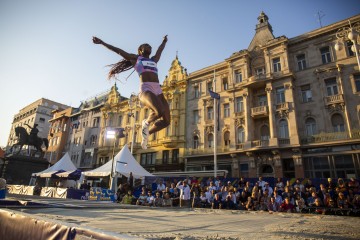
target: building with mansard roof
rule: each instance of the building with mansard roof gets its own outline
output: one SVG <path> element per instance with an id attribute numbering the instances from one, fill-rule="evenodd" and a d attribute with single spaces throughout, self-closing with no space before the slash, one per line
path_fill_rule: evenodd
<path id="1" fill-rule="evenodd" d="M 319 178 L 360 176 L 360 130 L 359 126 L 360 94 L 360 80 L 359 67 L 355 53 L 351 50 L 352 42 L 346 40 L 344 49 L 336 51 L 334 46 L 338 40 L 336 34 L 338 30 L 349 26 L 349 21 L 353 24 L 360 24 L 360 14 L 350 18 L 292 38 L 284 36 L 274 36 L 268 17 L 263 11 L 258 18 L 254 37 L 247 48 L 234 53 L 221 62 L 189 74 L 187 81 L 186 135 L 185 170 L 214 170 L 214 135 L 217 135 L 217 169 L 227 169 L 231 177 L 314 177 Z M 219 131 L 214 127 L 214 101 L 209 94 L 209 89 L 220 94 Z"/>

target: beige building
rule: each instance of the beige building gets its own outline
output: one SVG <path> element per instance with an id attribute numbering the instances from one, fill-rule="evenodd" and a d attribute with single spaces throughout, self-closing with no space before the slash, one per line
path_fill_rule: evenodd
<path id="1" fill-rule="evenodd" d="M 214 100 L 210 97 L 208 89 L 220 94 L 220 107 L 219 128 L 217 132 L 217 161 L 218 169 L 227 169 L 232 177 L 255 177 L 259 176 L 284 177 L 345 177 L 360 176 L 360 164 L 359 160 L 360 140 L 359 130 L 360 78 L 359 69 L 355 55 L 350 49 L 352 43 L 346 42 L 344 50 L 336 51 L 334 46 L 337 40 L 336 32 L 341 28 L 349 25 L 349 20 L 353 23 L 360 22 L 360 15 L 356 16 L 290 39 L 284 36 L 275 37 L 266 14 L 262 12 L 258 18 L 255 35 L 247 48 L 233 54 L 222 62 L 189 74 L 187 89 L 188 94 L 186 131 L 187 149 L 185 156 L 185 170 L 214 170 L 214 159 L 213 154 L 215 129 L 214 128 Z"/>
<path id="2" fill-rule="evenodd" d="M 68 108 L 68 106 L 45 98 L 42 98 L 34 102 L 21 109 L 14 117 L 11 128 L 6 148 L 9 148 L 18 141 L 17 137 L 15 134 L 15 128 L 20 126 L 28 130 L 28 134 L 30 132 L 30 128 L 24 124 L 27 124 L 32 127 L 36 124 L 38 124 L 37 129 L 39 130 L 38 137 L 43 138 L 47 138 L 50 126 L 49 120 L 52 119 L 54 110 L 62 110 Z M 25 150 L 28 146 L 23 146 Z"/>

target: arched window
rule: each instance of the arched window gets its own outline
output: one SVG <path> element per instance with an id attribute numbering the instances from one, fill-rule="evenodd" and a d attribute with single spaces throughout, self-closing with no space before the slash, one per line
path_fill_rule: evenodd
<path id="1" fill-rule="evenodd" d="M 198 149 L 199 145 L 199 139 L 197 135 L 196 134 L 193 138 L 193 149 Z"/>
<path id="2" fill-rule="evenodd" d="M 224 134 L 224 144 L 225 146 L 229 146 L 230 144 L 230 132 L 228 131 L 227 130 Z"/>
<path id="3" fill-rule="evenodd" d="M 317 134 L 316 123 L 316 121 L 312 118 L 307 118 L 305 122 L 305 132 L 306 136 L 311 136 Z"/>
<path id="4" fill-rule="evenodd" d="M 344 122 L 343 117 L 339 114 L 334 114 L 331 119 L 334 132 L 344 132 L 345 130 Z"/>
<path id="5" fill-rule="evenodd" d="M 260 129 L 260 134 L 261 138 L 260 139 L 264 141 L 269 140 L 270 138 L 270 131 L 268 126 L 267 125 L 263 125 Z"/>
<path id="6" fill-rule="evenodd" d="M 279 138 L 283 138 L 285 139 L 289 138 L 289 136 L 288 125 L 287 120 L 283 119 L 281 121 L 280 119 L 279 126 Z"/>
<path id="7" fill-rule="evenodd" d="M 208 147 L 210 148 L 214 147 L 214 137 L 212 133 L 211 133 L 209 134 L 208 135 Z"/>
<path id="8" fill-rule="evenodd" d="M 237 143 L 244 143 L 245 141 L 245 132 L 243 127 L 239 127 L 237 130 Z"/>

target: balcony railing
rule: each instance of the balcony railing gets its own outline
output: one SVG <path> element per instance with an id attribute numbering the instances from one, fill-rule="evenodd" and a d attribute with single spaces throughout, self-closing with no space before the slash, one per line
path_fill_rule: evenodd
<path id="1" fill-rule="evenodd" d="M 339 95 L 334 95 L 325 97 L 325 101 L 326 105 L 334 104 L 339 103 L 343 103 L 344 101 L 343 94 L 337 94 Z"/>
<path id="2" fill-rule="evenodd" d="M 255 140 L 257 141 L 252 141 L 251 144 L 252 147 L 268 147 L 269 145 L 269 140 Z"/>
<path id="3" fill-rule="evenodd" d="M 245 112 L 243 111 L 239 111 L 241 112 L 235 112 L 235 116 L 237 117 L 241 117 L 245 115 Z"/>
<path id="4" fill-rule="evenodd" d="M 288 110 L 289 108 L 289 103 L 287 102 L 282 102 L 284 103 L 280 103 L 276 104 L 276 110 L 279 111 L 284 110 Z"/>
<path id="5" fill-rule="evenodd" d="M 251 114 L 254 118 L 254 116 L 264 115 L 268 115 L 268 106 L 257 106 L 259 107 L 255 107 L 251 108 Z"/>
<path id="6" fill-rule="evenodd" d="M 278 141 L 279 145 L 289 145 L 290 143 L 290 139 L 286 138 L 279 138 Z"/>
<path id="7" fill-rule="evenodd" d="M 301 139 L 301 141 L 303 144 L 314 143 L 322 143 L 327 142 L 340 141 L 356 139 L 360 139 L 360 129 L 355 129 L 351 130 L 351 137 L 348 132 L 336 132 L 326 133 L 322 132 L 322 133 L 306 137 Z"/>
<path id="8" fill-rule="evenodd" d="M 236 144 L 236 148 L 237 150 L 241 150 L 244 149 L 244 143 L 238 143 L 240 144 Z"/>
<path id="9" fill-rule="evenodd" d="M 213 148 L 197 149 L 187 149 L 185 152 L 186 155 L 204 155 L 209 154 L 209 155 L 214 153 L 214 148 L 212 147 Z M 223 147 L 217 147 L 217 153 L 223 153 L 228 152 L 230 148 L 227 146 Z"/>

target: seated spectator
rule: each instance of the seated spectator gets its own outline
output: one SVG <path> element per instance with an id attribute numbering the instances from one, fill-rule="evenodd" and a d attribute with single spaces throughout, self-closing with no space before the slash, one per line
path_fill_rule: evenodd
<path id="1" fill-rule="evenodd" d="M 132 194 L 132 190 L 128 190 L 127 194 L 123 197 L 121 203 L 124 204 L 132 204 L 132 203 L 135 198 Z"/>
<path id="2" fill-rule="evenodd" d="M 274 192 L 273 195 L 276 203 L 280 206 L 282 204 L 283 200 L 282 196 L 277 193 L 279 192 Z"/>
<path id="3" fill-rule="evenodd" d="M 176 187 L 173 192 L 174 193 L 170 193 L 170 197 L 172 200 L 173 207 L 174 206 L 178 206 L 180 202 L 180 193 L 178 189 Z"/>
<path id="4" fill-rule="evenodd" d="M 146 193 L 145 189 L 143 189 L 139 197 L 136 202 L 136 205 L 142 205 L 142 206 L 146 205 L 147 196 Z"/>
<path id="5" fill-rule="evenodd" d="M 160 180 L 158 184 L 157 185 L 157 191 L 161 192 L 165 190 L 166 187 L 164 183 L 163 184 L 163 180 Z"/>
<path id="6" fill-rule="evenodd" d="M 154 200 L 154 196 L 153 196 L 151 191 L 148 191 L 148 197 L 147 195 L 145 206 L 153 206 Z"/>
<path id="7" fill-rule="evenodd" d="M 293 204 L 290 202 L 290 198 L 286 197 L 284 201 L 280 206 L 279 211 L 282 212 L 294 212 L 295 208 Z"/>
<path id="8" fill-rule="evenodd" d="M 318 196 L 323 200 L 324 200 L 326 192 L 327 193 L 328 192 L 326 186 L 324 184 L 320 184 L 320 188 L 318 192 L 317 193 Z"/>
<path id="9" fill-rule="evenodd" d="M 244 191 L 242 192 L 241 193 L 238 201 L 239 205 L 239 209 L 246 209 L 246 202 L 248 201 L 248 197 L 250 197 L 246 194 L 248 193 Z"/>
<path id="10" fill-rule="evenodd" d="M 267 206 L 267 208 L 269 212 L 270 213 L 279 211 L 280 204 L 279 204 L 275 201 L 275 197 L 271 197 L 269 202 Z"/>
<path id="11" fill-rule="evenodd" d="M 160 193 L 158 190 L 155 194 L 155 197 L 153 201 L 153 206 L 156 207 L 161 207 L 163 204 L 163 198 L 162 198 Z"/>
<path id="12" fill-rule="evenodd" d="M 221 198 L 219 194 L 215 194 L 212 204 L 212 207 L 210 208 L 215 209 L 221 209 L 222 207 L 222 203 Z"/>
<path id="13" fill-rule="evenodd" d="M 261 190 L 263 190 L 264 186 L 265 188 L 265 183 L 267 182 L 263 181 L 262 175 L 261 177 L 260 175 L 258 182 L 257 180 L 258 186 L 258 188 Z"/>
<path id="14" fill-rule="evenodd" d="M 235 209 L 235 204 L 233 200 L 232 193 L 230 192 L 228 192 L 228 194 L 225 199 L 226 200 L 222 201 L 223 206 L 221 207 L 224 209 Z"/>
<path id="15" fill-rule="evenodd" d="M 243 190 L 246 184 L 246 182 L 243 177 L 241 177 L 238 183 L 238 188 L 241 190 Z"/>
<path id="16" fill-rule="evenodd" d="M 268 211 L 267 204 L 264 199 L 265 198 L 261 197 L 258 205 L 256 209 L 256 210 L 261 211 Z"/>
<path id="17" fill-rule="evenodd" d="M 293 197 L 291 191 L 290 193 L 290 189 L 292 189 L 292 187 L 290 188 L 289 186 L 285 186 L 284 190 L 285 188 L 285 190 L 282 194 L 282 199 L 288 198 L 291 199 Z"/>
<path id="18" fill-rule="evenodd" d="M 305 187 L 305 191 L 309 192 L 311 188 L 315 187 L 312 183 L 312 182 L 309 178 L 304 186 Z"/>
<path id="19" fill-rule="evenodd" d="M 269 184 L 267 181 L 265 184 L 265 188 L 264 186 L 263 192 L 265 190 L 269 190 L 268 191 L 269 196 L 273 194 L 273 189 Z"/>
<path id="20" fill-rule="evenodd" d="M 352 207 L 355 209 L 360 209 L 360 196 L 359 194 L 355 194 L 357 195 L 354 195 L 354 197 L 352 201 Z"/>
<path id="21" fill-rule="evenodd" d="M 324 206 L 320 198 L 318 198 L 320 197 L 316 198 L 313 206 L 315 209 L 315 213 L 321 214 L 325 214 L 325 211 Z"/>
<path id="22" fill-rule="evenodd" d="M 293 186 L 291 185 L 289 179 L 288 181 L 287 179 L 286 184 L 284 188 L 284 191 L 287 186 L 289 190 L 289 192 L 293 192 Z"/>
<path id="23" fill-rule="evenodd" d="M 296 189 L 296 187 L 300 187 L 299 188 L 301 192 L 305 192 L 305 188 L 303 184 L 301 183 L 300 179 L 296 179 L 296 181 L 294 185 L 293 184 L 293 189 Z"/>
<path id="24" fill-rule="evenodd" d="M 162 196 L 164 196 L 162 206 L 165 207 L 172 207 L 172 199 L 170 198 L 170 194 L 168 193 L 166 193 Z"/>
<path id="25" fill-rule="evenodd" d="M 360 193 L 359 191 L 360 189 L 359 190 L 360 185 L 359 187 L 359 182 L 354 178 L 350 178 L 349 182 L 348 183 L 348 188 L 352 190 L 353 190 L 354 194 L 356 194 Z"/>
<path id="26" fill-rule="evenodd" d="M 312 192 L 311 196 L 307 198 L 307 206 L 312 207 L 315 203 L 315 201 L 318 197 L 316 193 L 314 192 Z"/>
<path id="27" fill-rule="evenodd" d="M 210 207 L 210 202 L 209 202 L 207 197 L 206 196 L 205 192 L 201 192 L 200 197 L 199 207 L 204 208 Z"/>
<path id="28" fill-rule="evenodd" d="M 337 187 L 339 188 L 340 192 L 344 193 L 346 197 L 347 193 L 347 187 L 346 183 L 342 178 L 338 178 L 338 182 Z"/>
<path id="29" fill-rule="evenodd" d="M 337 202 L 337 207 L 340 208 L 347 208 L 349 207 L 349 203 L 347 198 L 345 197 L 344 193 L 340 192 L 338 195 Z"/>
<path id="30" fill-rule="evenodd" d="M 296 210 L 297 212 L 301 212 L 303 208 L 304 209 L 306 207 L 305 200 L 299 195 L 297 195 L 297 197 L 295 201 L 296 205 Z"/>
<path id="31" fill-rule="evenodd" d="M 249 196 L 245 204 L 245 209 L 249 211 L 253 211 L 254 209 L 254 202 L 252 198 L 250 197 Z"/>
<path id="32" fill-rule="evenodd" d="M 336 186 L 336 185 L 332 180 L 331 178 L 328 178 L 328 184 L 327 185 L 328 191 L 335 190 Z"/>

